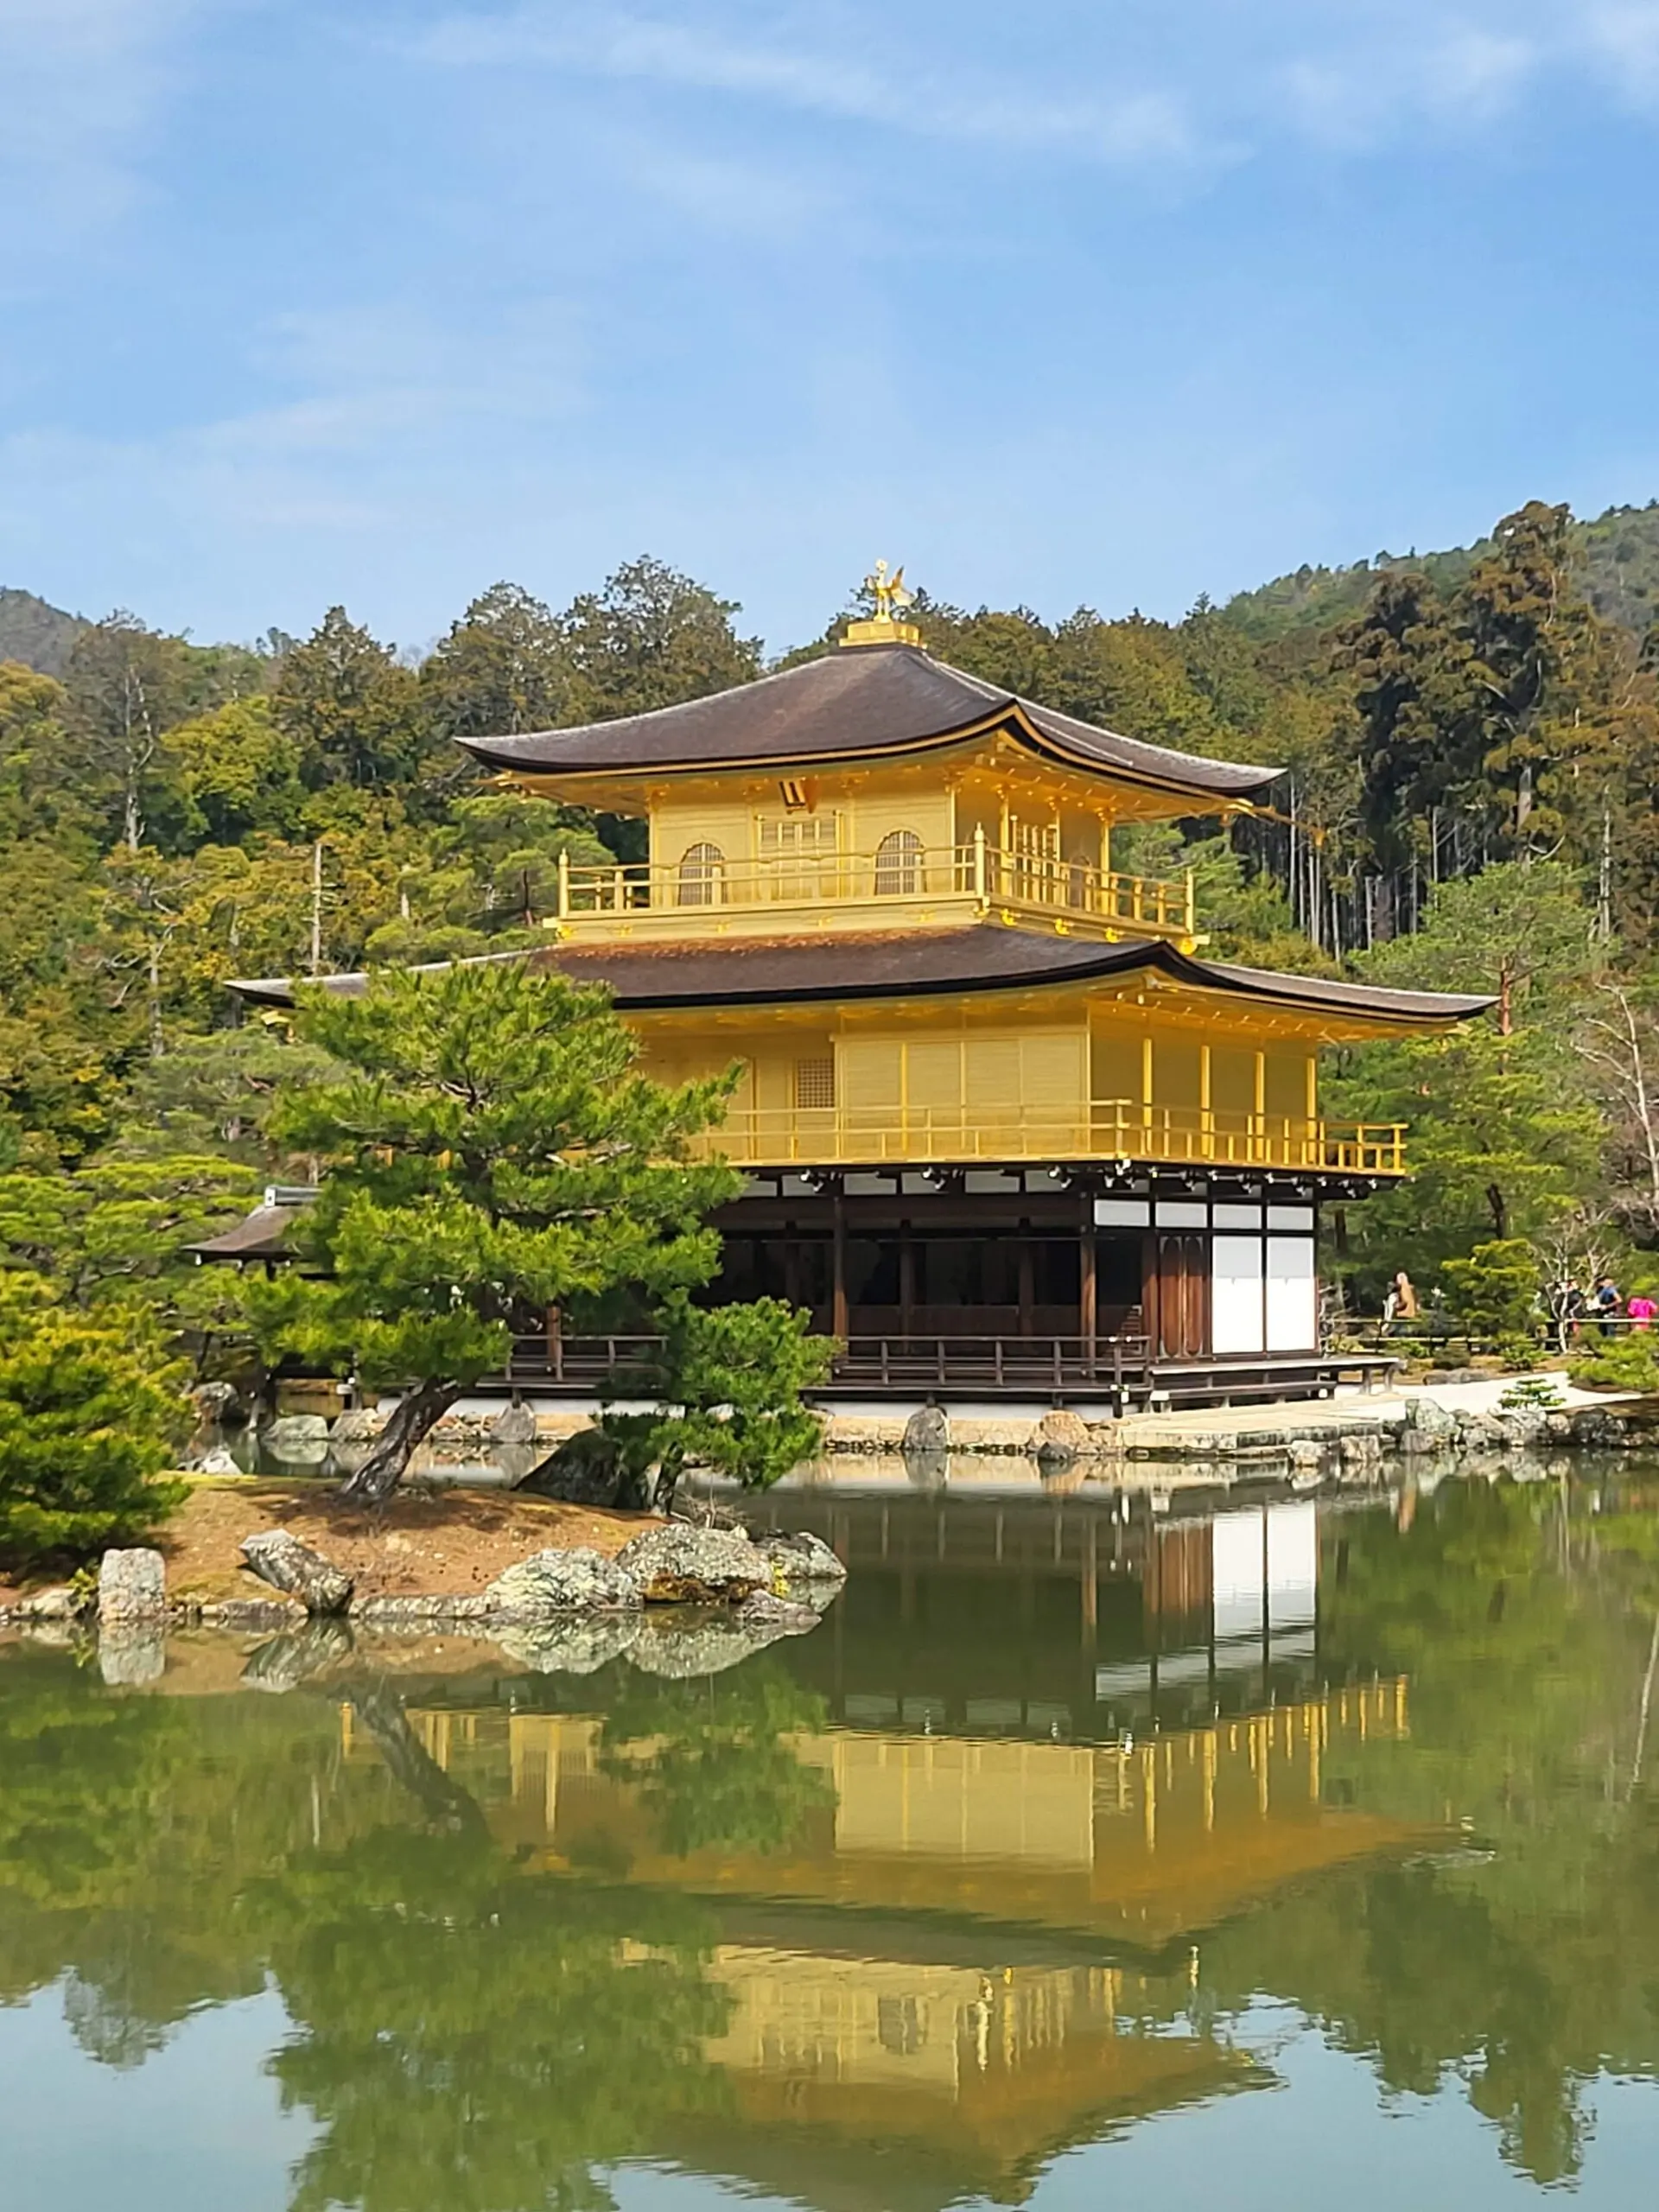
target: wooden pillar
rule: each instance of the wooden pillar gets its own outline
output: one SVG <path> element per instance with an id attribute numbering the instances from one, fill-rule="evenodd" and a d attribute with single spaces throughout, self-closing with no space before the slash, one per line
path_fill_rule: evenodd
<path id="1" fill-rule="evenodd" d="M 1019 1332 L 1021 1338 L 1028 1338 L 1033 1334 L 1034 1299 L 1034 1255 L 1032 1239 L 1027 1232 L 1020 1240 L 1018 1246 L 1018 1275 Z"/>
<path id="2" fill-rule="evenodd" d="M 903 1224 L 899 1230 L 899 1294 L 901 1336 L 908 1338 L 912 1332 L 914 1296 L 914 1244 L 908 1224 Z"/>
<path id="3" fill-rule="evenodd" d="M 1258 1048 L 1254 1054 L 1254 1079 L 1253 1108 L 1255 1128 L 1255 1141 L 1252 1148 L 1254 1159 L 1261 1163 L 1268 1158 L 1265 1116 L 1266 1085 L 1266 1053 Z"/>
<path id="4" fill-rule="evenodd" d="M 844 1193 L 838 1184 L 832 1195 L 832 1266 L 831 1332 L 837 1338 L 845 1341 L 849 1333 L 849 1314 L 846 1278 L 846 1233 Z"/>
<path id="5" fill-rule="evenodd" d="M 1079 1325 L 1086 1373 L 1092 1378 L 1096 1367 L 1097 1325 L 1097 1302 L 1096 1236 L 1093 1220 L 1091 1198 L 1085 1193 L 1083 1199 L 1084 1217 L 1080 1230 L 1080 1288 Z"/>

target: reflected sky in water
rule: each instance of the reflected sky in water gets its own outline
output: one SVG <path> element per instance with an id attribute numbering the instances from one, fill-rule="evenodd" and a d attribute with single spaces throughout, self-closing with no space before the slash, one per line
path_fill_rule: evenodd
<path id="1" fill-rule="evenodd" d="M 741 1656 L 729 1637 L 693 1647 L 733 1663 L 682 1675 L 658 1637 L 572 1673 L 568 1656 L 455 1639 L 272 1647 L 181 1637 L 148 1687 L 110 1688 L 84 1652 L 0 1643 L 0 2125 L 10 2200 L 65 2209 L 232 2204 L 240 2212 L 649 2212 L 739 2202 L 854 2212 L 927 2212 L 955 2203 L 1319 2205 L 1499 2207 L 1558 2190 L 1593 2209 L 1645 2202 L 1659 2155 L 1659 1821 L 1649 1729 L 1659 1726 L 1659 1481 L 1624 1463 L 1574 1483 L 1445 1483 L 1431 1493 L 1320 1503 L 1271 1492 L 1205 1513 L 1204 1495 L 806 1487 L 763 1509 L 836 1541 L 852 1579 L 817 1630 Z"/>

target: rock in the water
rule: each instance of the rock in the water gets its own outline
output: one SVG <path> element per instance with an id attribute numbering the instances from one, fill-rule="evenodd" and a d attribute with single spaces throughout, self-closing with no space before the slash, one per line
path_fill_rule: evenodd
<path id="1" fill-rule="evenodd" d="M 1294 1439 L 1287 1446 L 1287 1456 L 1292 1468 L 1306 1471 L 1318 1469 L 1322 1464 L 1325 1447 L 1316 1440 L 1311 1438 Z"/>
<path id="2" fill-rule="evenodd" d="M 19 1600 L 15 1610 L 18 1621 L 54 1624 L 73 1622 L 86 1608 L 86 1601 L 69 1586 L 54 1586 L 29 1594 Z"/>
<path id="3" fill-rule="evenodd" d="M 534 1408 L 516 1402 L 504 1408 L 490 1425 L 489 1436 L 492 1443 L 499 1446 L 519 1446 L 534 1445 L 537 1440 L 537 1423 Z"/>
<path id="4" fill-rule="evenodd" d="M 385 1427 L 388 1416 L 377 1408 L 358 1408 L 341 1414 L 328 1433 L 328 1441 L 336 1470 L 344 1474 L 353 1474 L 365 1461 Z"/>
<path id="5" fill-rule="evenodd" d="M 280 1634 L 251 1652 L 243 1668 L 241 1680 L 249 1685 L 270 1693 L 287 1693 L 327 1667 L 351 1656 L 353 1646 L 350 1630 L 337 1618 L 311 1620 L 296 1631 Z"/>
<path id="6" fill-rule="evenodd" d="M 747 1628 L 761 1627 L 787 1635 L 804 1633 L 819 1625 L 820 1614 L 811 1607 L 763 1590 L 754 1594 L 736 1609 L 734 1619 Z"/>
<path id="7" fill-rule="evenodd" d="M 950 1432 L 948 1416 L 943 1408 L 932 1404 L 916 1409 L 906 1421 L 900 1448 L 905 1456 L 948 1452 L 950 1444 Z"/>
<path id="8" fill-rule="evenodd" d="M 315 1414 L 285 1415 L 272 1421 L 260 1433 L 261 1444 L 271 1457 L 294 1464 L 321 1464 L 327 1456 L 329 1446 L 328 1423 L 322 1416 Z"/>
<path id="9" fill-rule="evenodd" d="M 244 1471 L 229 1449 L 221 1443 L 186 1461 L 194 1472 L 211 1476 L 238 1476 Z"/>
<path id="10" fill-rule="evenodd" d="M 453 1594 L 430 1593 L 403 1595 L 380 1595 L 354 1600 L 350 1609 L 350 1618 L 365 1626 L 381 1628 L 439 1627 L 479 1622 L 487 1617 L 492 1608 L 486 1593 Z"/>
<path id="11" fill-rule="evenodd" d="M 97 1649 L 99 1670 L 105 1684 L 113 1687 L 145 1687 L 160 1679 L 165 1671 L 166 1647 L 163 1624 L 159 1621 L 134 1618 L 106 1628 L 101 1622 Z"/>
<path id="12" fill-rule="evenodd" d="M 201 1383 L 190 1389 L 188 1395 L 196 1411 L 200 1425 L 205 1428 L 213 1428 L 222 1423 L 232 1409 L 238 1408 L 238 1395 L 235 1385 L 226 1381 L 213 1381 Z"/>
<path id="13" fill-rule="evenodd" d="M 631 1612 L 614 1612 L 582 1618 L 569 1616 L 505 1621 L 491 1629 L 492 1639 L 509 1656 L 539 1673 L 588 1675 L 630 1650 L 641 1633 L 642 1616 L 638 1609 Z"/>
<path id="14" fill-rule="evenodd" d="M 278 1529 L 258 1533 L 244 1540 L 239 1548 L 247 1567 L 275 1588 L 301 1598 L 309 1613 L 323 1616 L 342 1614 L 349 1604 L 353 1590 L 353 1580 L 288 1531 Z"/>
<path id="15" fill-rule="evenodd" d="M 847 1568 L 832 1548 L 813 1532 L 803 1531 L 772 1531 L 753 1539 L 754 1546 L 772 1563 L 775 1576 L 780 1570 L 785 1583 L 820 1581 L 839 1584 L 847 1580 Z"/>
<path id="16" fill-rule="evenodd" d="M 743 1534 L 671 1522 L 632 1538 L 616 1556 L 616 1566 L 632 1578 L 646 1602 L 702 1605 L 741 1602 L 756 1591 L 772 1587 L 772 1567 L 767 1557 Z"/>
<path id="17" fill-rule="evenodd" d="M 638 1609 L 641 1601 L 640 1584 L 624 1567 L 589 1546 L 543 1549 L 509 1567 L 492 1583 L 485 1594 L 490 1612 L 524 1621 L 556 1615 Z"/>
<path id="18" fill-rule="evenodd" d="M 1046 1459 L 1071 1459 L 1092 1453 L 1096 1447 L 1093 1432 L 1078 1414 L 1068 1408 L 1054 1408 L 1045 1414 L 1033 1429 L 1030 1449 L 1039 1462 Z"/>
<path id="19" fill-rule="evenodd" d="M 577 1431 L 560 1442 L 551 1453 L 531 1468 L 518 1484 L 532 1494 L 587 1505 L 611 1505 L 617 1503 L 625 1479 L 620 1452 L 615 1439 L 592 1427 Z"/>
<path id="20" fill-rule="evenodd" d="M 738 1611 L 711 1618 L 708 1614 L 649 1612 L 626 1655 L 630 1664 L 650 1675 L 678 1681 L 714 1675 L 731 1669 L 777 1639 L 784 1631 L 771 1623 L 742 1623 Z"/>
<path id="21" fill-rule="evenodd" d="M 99 1567 L 97 1609 L 101 1626 L 161 1624 L 166 1618 L 165 1562 L 161 1552 L 148 1548 L 105 1551 Z"/>
<path id="22" fill-rule="evenodd" d="M 1408 1430 L 1435 1440 L 1449 1442 L 1455 1439 L 1459 1432 L 1459 1421 L 1455 1414 L 1426 1395 L 1408 1399 L 1404 1422 Z"/>

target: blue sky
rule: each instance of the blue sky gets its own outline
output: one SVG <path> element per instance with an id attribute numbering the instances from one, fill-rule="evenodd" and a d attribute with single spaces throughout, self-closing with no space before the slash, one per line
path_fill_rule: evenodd
<path id="1" fill-rule="evenodd" d="M 202 639 L 308 627 L 332 600 L 408 646 L 429 644 L 477 590 L 505 575 L 556 602 L 648 550 L 737 597 L 773 648 L 815 633 L 878 553 L 954 601 L 1172 614 L 1298 563 L 1465 540 L 1530 495 L 1585 510 L 1658 493 L 1659 5 L 1619 0 L 968 0 L 899 10 L 741 0 L 0 0 L 0 577 L 92 614 L 120 603 Z"/>

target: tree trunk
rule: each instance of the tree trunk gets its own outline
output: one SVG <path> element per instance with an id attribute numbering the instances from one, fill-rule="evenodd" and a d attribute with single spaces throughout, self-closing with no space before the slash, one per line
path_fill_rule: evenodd
<path id="1" fill-rule="evenodd" d="M 424 1381 L 401 1399 L 367 1457 L 341 1486 L 341 1495 L 359 1502 L 378 1504 L 391 1495 L 405 1472 L 410 1455 L 461 1393 L 461 1385 L 448 1382 Z"/>

